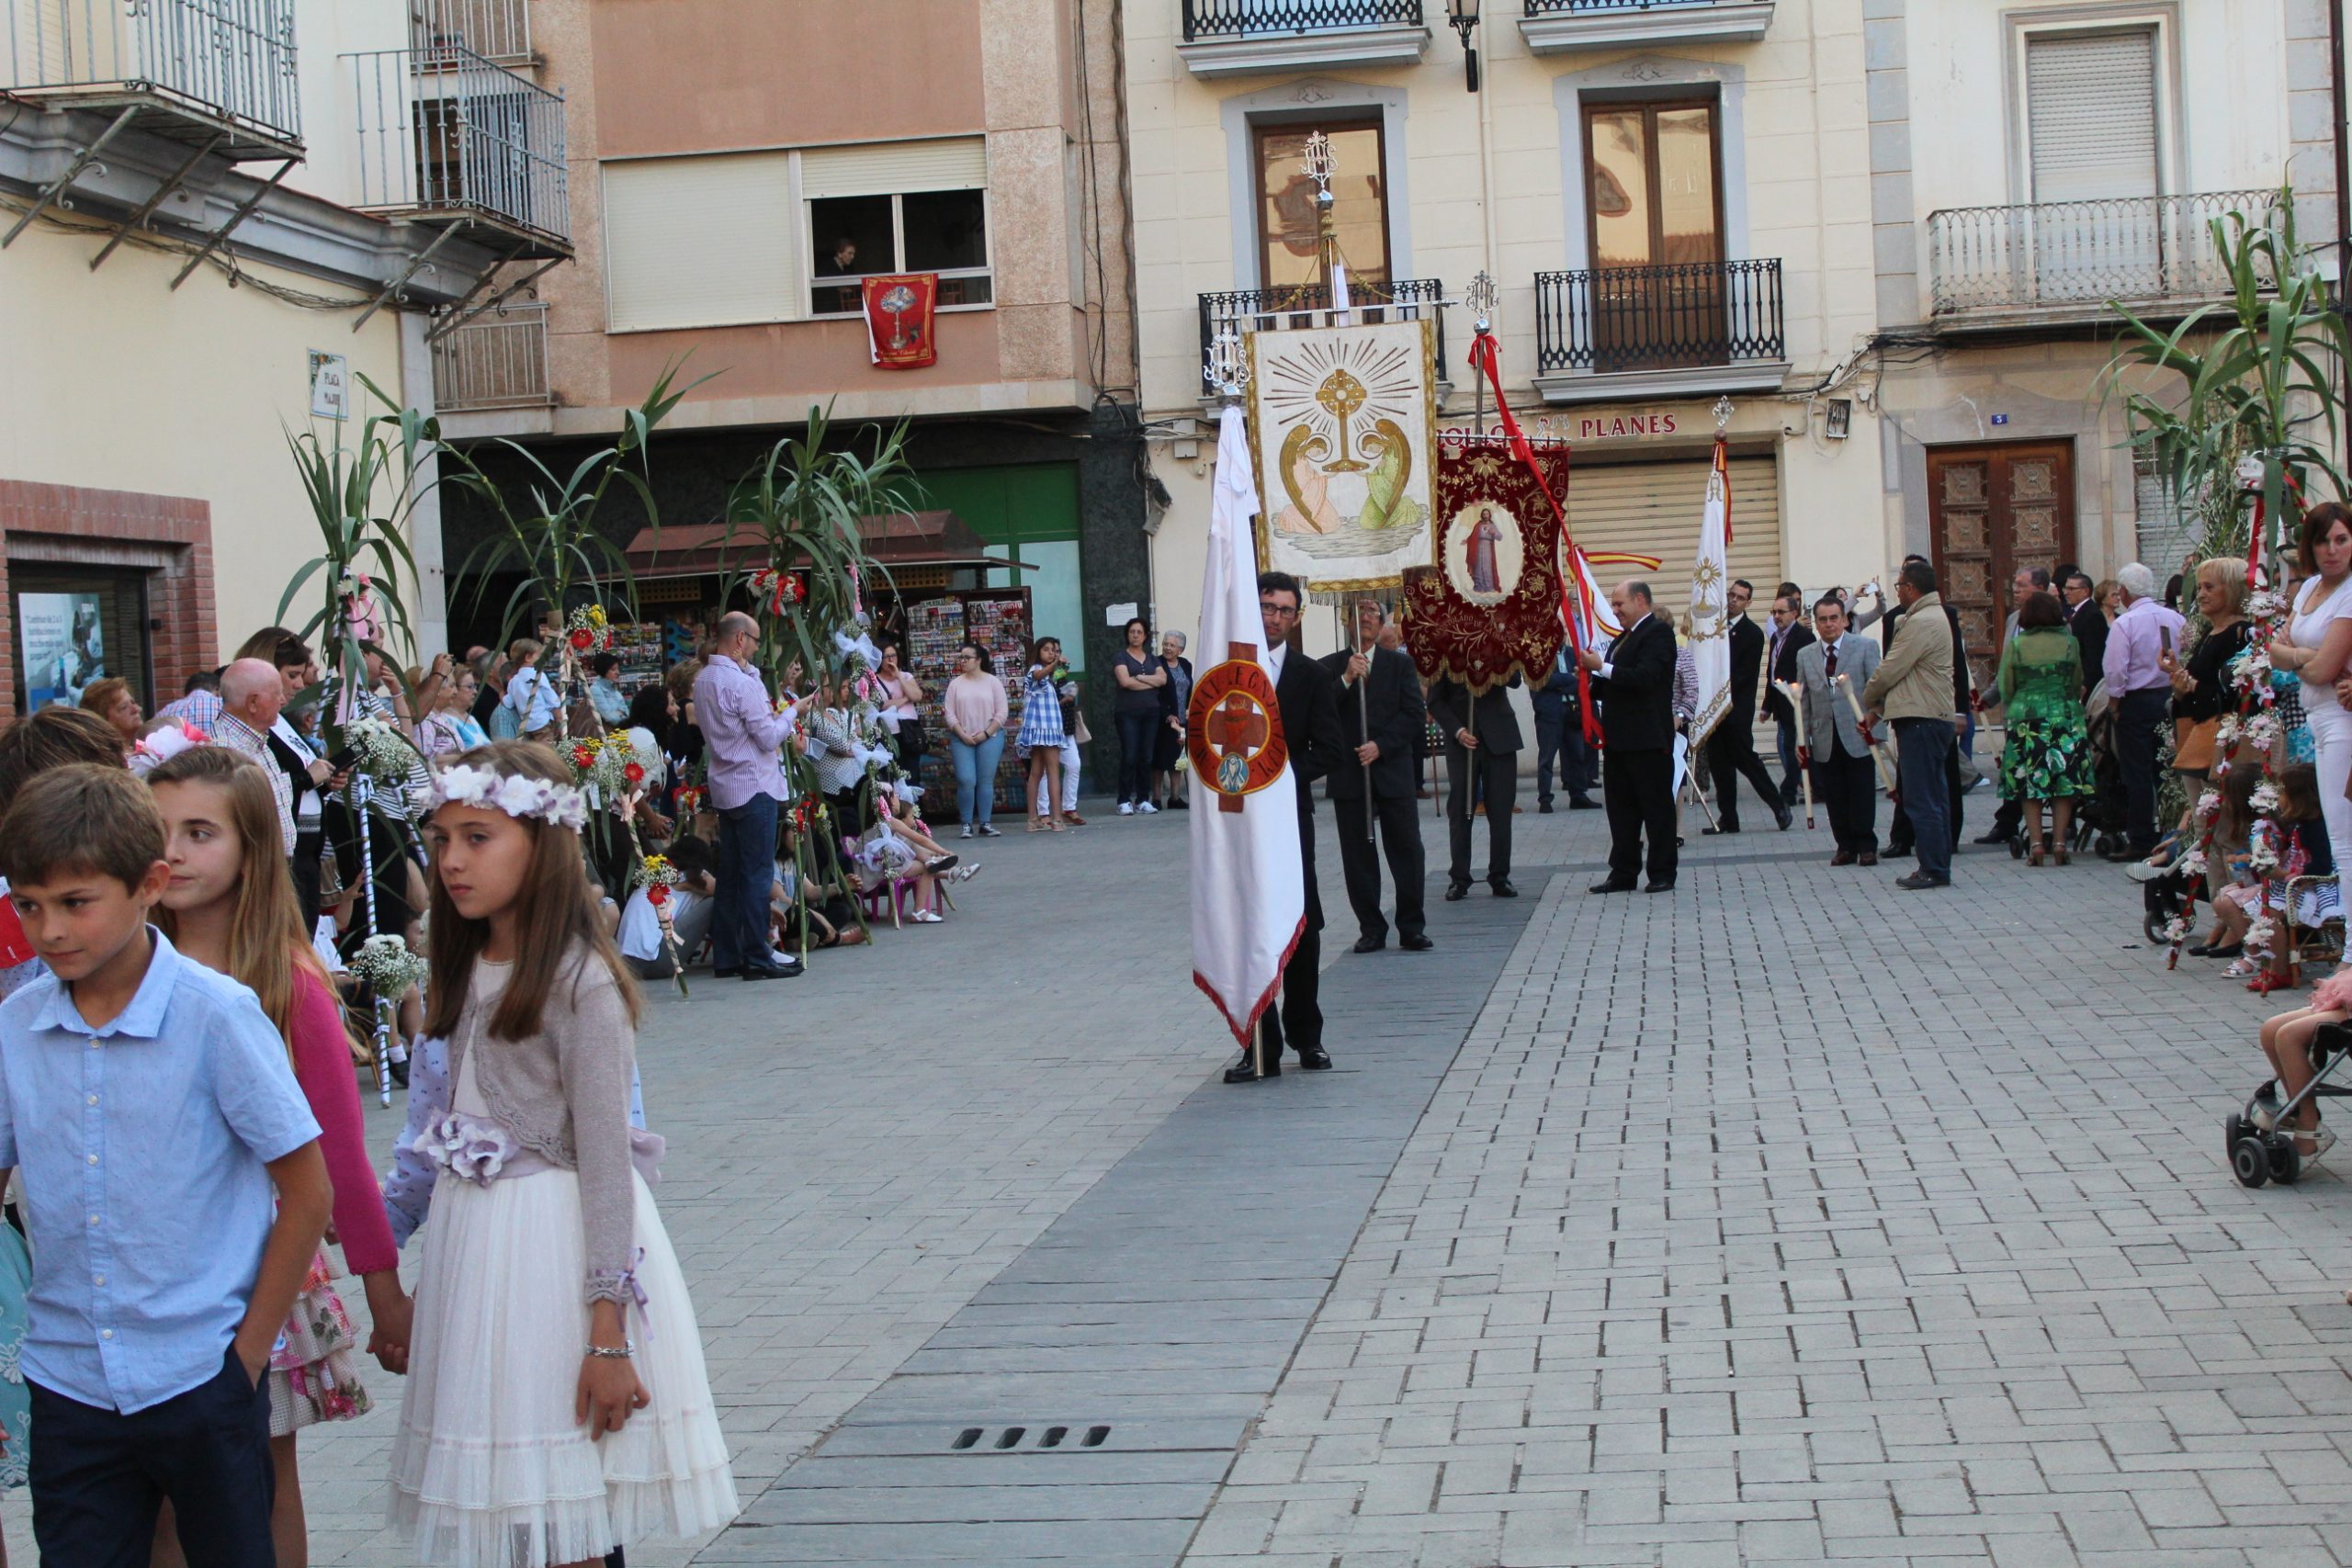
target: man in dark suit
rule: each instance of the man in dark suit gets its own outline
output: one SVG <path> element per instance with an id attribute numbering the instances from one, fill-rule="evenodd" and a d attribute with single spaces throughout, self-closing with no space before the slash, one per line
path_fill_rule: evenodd
<path id="1" fill-rule="evenodd" d="M 1357 606 L 1357 647 L 1330 654 L 1321 663 L 1338 682 L 1336 701 L 1340 735 L 1351 756 L 1330 770 L 1326 778 L 1327 797 L 1334 806 L 1349 900 L 1361 926 L 1353 952 L 1372 953 L 1386 945 L 1387 923 L 1382 913 L 1379 854 L 1371 834 L 1374 818 L 1396 891 L 1396 923 L 1402 949 L 1423 952 L 1434 945 L 1424 932 L 1424 853 L 1415 800 L 1414 744 L 1427 719 L 1419 676 L 1408 654 L 1378 645 L 1385 612 L 1369 599 Z"/>
<path id="2" fill-rule="evenodd" d="M 2087 698 L 2089 689 L 2103 678 L 2104 656 L 2111 625 L 2094 597 L 2095 583 L 2086 573 L 2075 571 L 2068 575 L 2062 585 L 2068 612 L 2068 626 L 2079 645 L 2084 670 L 2083 695 Z"/>
<path id="3" fill-rule="evenodd" d="M 1518 894 L 1510 877 L 1516 786 L 1516 756 L 1524 741 L 1504 686 L 1494 686 L 1472 700 L 1466 685 L 1442 679 L 1429 693 L 1428 710 L 1447 738 L 1450 869 L 1446 899 L 1455 902 L 1466 897 L 1471 882 L 1471 822 L 1475 800 L 1482 798 L 1489 832 L 1487 880 L 1494 897 L 1510 897 Z M 1509 685 L 1521 683 L 1514 674 Z"/>
<path id="4" fill-rule="evenodd" d="M 1322 1017 L 1319 1007 L 1319 936 L 1324 921 L 1317 891 L 1311 782 L 1346 761 L 1334 695 L 1335 682 L 1323 667 L 1289 646 L 1298 625 L 1303 594 L 1295 576 L 1269 570 L 1260 574 L 1259 586 L 1267 671 L 1273 680 L 1296 796 L 1305 889 L 1305 926 L 1283 972 L 1280 1005 L 1268 1007 L 1261 1018 L 1260 1039 L 1266 1071 L 1261 1075 L 1248 1052 L 1223 1077 L 1228 1085 L 1277 1076 L 1285 1042 L 1297 1052 L 1302 1068 L 1320 1071 L 1332 1064 L 1322 1043 Z"/>
<path id="5" fill-rule="evenodd" d="M 1739 833 L 1737 780 L 1745 776 L 1771 810 L 1780 829 L 1789 829 L 1793 817 L 1754 748 L 1750 716 L 1756 711 L 1759 672 L 1765 656 L 1765 636 L 1746 613 L 1752 600 L 1752 584 L 1736 579 L 1726 591 L 1725 614 L 1729 619 L 1730 661 L 1728 709 L 1707 737 L 1706 749 L 1716 796 L 1717 824 L 1702 829 L 1702 835 Z"/>
<path id="6" fill-rule="evenodd" d="M 1590 683 L 1600 715 L 1603 737 L 1603 794 L 1611 839 L 1608 878 L 1589 889 L 1595 894 L 1632 890 L 1643 861 L 1643 835 L 1648 836 L 1646 892 L 1667 891 L 1675 885 L 1678 864 L 1671 760 L 1675 724 L 1671 706 L 1678 646 L 1670 626 L 1655 613 L 1649 584 L 1630 580 L 1611 590 L 1614 618 L 1625 628 L 1604 654 L 1587 647 L 1577 658 L 1596 678 Z"/>
<path id="7" fill-rule="evenodd" d="M 1778 749 L 1783 770 L 1779 797 L 1783 807 L 1792 807 L 1803 793 L 1794 707 L 1781 687 L 1798 679 L 1797 654 L 1815 640 L 1815 633 L 1802 620 L 1801 596 L 1787 584 L 1774 602 L 1771 612 L 1774 629 L 1768 640 L 1766 658 L 1771 683 L 1764 697 L 1758 718 L 1774 720 L 1778 728 Z"/>

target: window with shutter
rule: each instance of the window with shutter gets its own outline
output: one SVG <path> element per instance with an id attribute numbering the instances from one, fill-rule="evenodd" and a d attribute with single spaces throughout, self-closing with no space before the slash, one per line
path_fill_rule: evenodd
<path id="1" fill-rule="evenodd" d="M 616 332 L 788 321 L 803 313 L 787 152 L 611 162 L 604 166 L 609 329 Z"/>
<path id="2" fill-rule="evenodd" d="M 809 310 L 812 315 L 854 315 L 863 310 L 860 277 L 898 272 L 931 272 L 939 276 L 937 302 L 942 308 L 985 305 L 993 298 L 988 236 L 986 141 L 975 137 L 809 149 L 801 154 L 802 194 L 808 209 L 808 241 L 813 262 Z"/>
<path id="3" fill-rule="evenodd" d="M 2160 193 L 2155 84 L 2155 34 L 2152 28 L 2112 33 L 2041 35 L 2028 38 L 2026 60 L 2029 153 L 2032 202 L 2042 203 L 2115 197 L 2146 197 Z"/>

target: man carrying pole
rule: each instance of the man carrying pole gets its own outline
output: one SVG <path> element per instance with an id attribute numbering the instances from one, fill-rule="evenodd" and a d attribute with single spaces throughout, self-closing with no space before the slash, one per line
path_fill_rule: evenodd
<path id="1" fill-rule="evenodd" d="M 1350 762 L 1332 770 L 1326 780 L 1327 797 L 1334 806 L 1348 896 L 1361 929 L 1353 951 L 1367 953 L 1385 947 L 1388 923 L 1382 913 L 1379 852 L 1373 831 L 1375 818 L 1396 890 L 1396 920 L 1400 948 L 1424 952 L 1434 945 L 1425 932 L 1423 891 L 1426 859 L 1415 804 L 1414 746 L 1426 723 L 1425 703 L 1414 664 L 1405 653 L 1380 646 L 1386 614 L 1376 601 L 1357 603 L 1355 644 L 1324 658 L 1323 666 L 1339 682 L 1338 719 Z"/>

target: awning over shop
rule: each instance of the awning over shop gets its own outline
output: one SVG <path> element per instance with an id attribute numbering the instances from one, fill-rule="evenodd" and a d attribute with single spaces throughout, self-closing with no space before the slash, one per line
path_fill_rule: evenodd
<path id="1" fill-rule="evenodd" d="M 994 568 L 1035 569 L 1004 554 L 991 554 L 986 543 L 951 510 L 932 510 L 860 517 L 859 533 L 868 555 L 887 569 L 983 570 Z M 631 573 L 641 581 L 744 570 L 764 564 L 759 535 L 746 527 L 731 530 L 723 523 L 641 530 L 624 551 Z"/>

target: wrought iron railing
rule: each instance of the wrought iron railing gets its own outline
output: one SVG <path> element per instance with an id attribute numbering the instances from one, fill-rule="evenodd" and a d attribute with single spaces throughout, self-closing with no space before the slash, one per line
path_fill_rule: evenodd
<path id="1" fill-rule="evenodd" d="M 1253 329 L 1317 325 L 1326 321 L 1333 300 L 1328 286 L 1315 284 L 1204 294 L 1197 297 L 1204 366 L 1212 342 L 1224 333 L 1238 334 Z M 1436 354 L 1442 375 L 1446 366 L 1442 281 L 1435 279 L 1408 279 L 1386 283 L 1352 277 L 1348 279 L 1349 306 L 1352 321 L 1369 324 L 1430 318 L 1435 321 Z"/>
<path id="2" fill-rule="evenodd" d="M 1525 0 L 1524 16 L 1532 17 L 1564 14 L 1633 12 L 1664 9 L 1694 9 L 1720 4 L 1725 0 Z"/>
<path id="3" fill-rule="evenodd" d="M 1344 28 L 1402 25 L 1423 26 L 1423 0 L 1182 0 L 1183 39 L 1188 43 L 1205 39 L 1293 35 Z"/>
<path id="4" fill-rule="evenodd" d="M 436 409 L 447 412 L 544 406 L 553 402 L 545 302 L 526 301 L 503 304 L 432 340 L 432 359 Z"/>
<path id="5" fill-rule="evenodd" d="M 459 45 L 442 45 L 432 51 L 384 51 L 350 55 L 356 88 L 362 209 L 410 216 L 480 216 L 568 244 L 570 231 L 562 97 Z"/>
<path id="6" fill-rule="evenodd" d="M 1535 276 L 1539 371 L 1609 373 L 1785 359 L 1781 262 L 1770 259 L 1540 273 Z"/>
<path id="7" fill-rule="evenodd" d="M 1939 210 L 1927 219 L 1933 314 L 1939 317 L 1973 312 L 2096 308 L 2111 299 L 2129 301 L 2195 300 L 2225 295 L 2231 284 L 2212 241 L 2211 222 L 2235 210 L 2257 223 L 2269 220 L 2278 201 L 2277 192 L 2253 190 L 2145 197 L 2103 199 Z"/>
<path id="8" fill-rule="evenodd" d="M 292 0 L 0 0 L 8 25 L 5 60 L 0 58 L 0 92 L 71 96 L 71 90 L 114 87 L 168 99 L 231 127 L 247 127 L 280 141 L 300 143 L 300 123 Z"/>
<path id="9" fill-rule="evenodd" d="M 465 50 L 496 63 L 512 64 L 533 61 L 528 0 L 410 0 L 411 40 L 421 60 L 430 60 L 446 47 Z"/>

